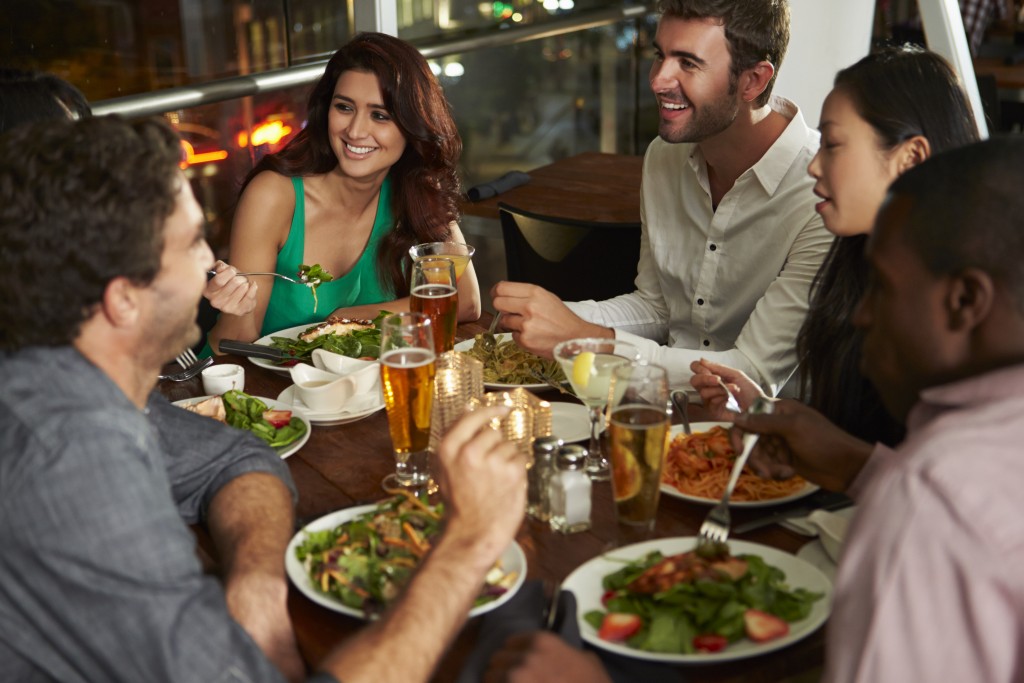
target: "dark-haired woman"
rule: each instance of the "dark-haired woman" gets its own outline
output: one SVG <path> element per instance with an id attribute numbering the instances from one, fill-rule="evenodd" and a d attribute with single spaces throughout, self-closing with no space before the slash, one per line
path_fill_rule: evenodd
<path id="1" fill-rule="evenodd" d="M 821 147 L 807 169 L 817 181 L 814 191 L 823 200 L 816 206 L 828 230 L 838 235 L 813 285 L 809 312 L 798 338 L 803 399 L 843 429 L 864 440 L 892 445 L 902 440 L 903 427 L 886 413 L 874 388 L 859 371 L 861 340 L 850 319 L 865 287 L 868 272 L 863 249 L 889 185 L 900 174 L 933 154 L 978 140 L 975 122 L 965 95 L 951 68 L 941 57 L 914 47 L 886 48 L 839 72 L 821 111 Z M 724 418 L 726 395 L 719 378 L 727 384 L 744 410 L 763 391 L 751 379 L 734 369 L 706 361 L 693 364 L 693 386 L 698 389 L 706 406 Z"/>
<path id="2" fill-rule="evenodd" d="M 277 154 L 264 157 L 247 177 L 236 213 L 230 243 L 229 262 L 241 272 L 273 271 L 294 277 L 300 265 L 319 264 L 336 278 L 318 287 L 316 308 L 307 288 L 281 281 L 250 281 L 233 296 L 254 299 L 252 311 L 245 315 L 222 315 L 208 337 L 213 348 L 224 337 L 249 341 L 278 330 L 323 320 L 331 313 L 352 317 L 373 318 L 381 309 L 408 310 L 409 247 L 421 242 L 464 241 L 457 225 L 459 184 L 456 168 L 462 145 L 444 95 L 421 54 L 407 43 L 385 34 L 361 33 L 334 54 L 309 98 L 307 126 Z M 472 264 L 459 280 L 459 320 L 477 319 L 480 313 L 480 294 Z M 233 269 L 219 264 L 222 271 L 211 282 L 206 295 L 215 303 L 218 288 L 239 283 Z"/>

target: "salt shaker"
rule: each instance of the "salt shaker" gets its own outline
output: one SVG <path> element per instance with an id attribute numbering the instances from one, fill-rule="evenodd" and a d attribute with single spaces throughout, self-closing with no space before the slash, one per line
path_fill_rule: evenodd
<path id="1" fill-rule="evenodd" d="M 549 488 L 550 510 L 550 526 L 556 531 L 564 533 L 573 533 L 589 529 L 591 524 L 591 480 L 584 468 L 587 452 L 583 447 L 576 445 L 565 445 L 558 451 L 557 469 L 551 477 Z"/>
<path id="2" fill-rule="evenodd" d="M 540 521 L 549 521 L 551 514 L 550 508 L 549 487 L 551 478 L 555 471 L 556 465 L 555 460 L 563 443 L 560 438 L 549 436 L 534 438 L 532 450 L 533 454 L 533 461 L 528 472 L 528 491 L 527 514 Z"/>

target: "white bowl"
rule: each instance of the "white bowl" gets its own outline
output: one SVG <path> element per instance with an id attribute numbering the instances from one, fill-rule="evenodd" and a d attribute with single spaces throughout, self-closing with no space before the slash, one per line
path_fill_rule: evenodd
<path id="1" fill-rule="evenodd" d="M 379 370 L 375 367 L 366 367 L 354 373 L 342 375 L 327 371 L 305 364 L 298 364 L 290 368 L 290 374 L 302 402 L 312 410 L 322 412 L 339 411 L 353 398 L 374 390 L 379 381 Z"/>
<path id="2" fill-rule="evenodd" d="M 347 375 L 355 373 L 370 367 L 379 368 L 379 361 L 353 358 L 320 349 L 314 349 L 311 355 L 312 365 L 318 369 L 334 373 L 338 375 Z"/>

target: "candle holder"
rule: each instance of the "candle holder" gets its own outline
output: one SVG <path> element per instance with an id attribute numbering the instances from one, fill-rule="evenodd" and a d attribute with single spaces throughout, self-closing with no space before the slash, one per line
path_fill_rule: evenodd
<path id="1" fill-rule="evenodd" d="M 483 363 L 467 354 L 452 351 L 443 353 L 437 356 L 434 388 L 435 392 L 431 425 L 430 450 L 436 452 L 440 440 L 452 425 L 465 413 L 470 402 L 479 399 L 483 396 Z"/>
<path id="2" fill-rule="evenodd" d="M 505 439 L 515 444 L 520 451 L 527 457 L 528 465 L 532 460 L 532 443 L 535 438 L 550 435 L 552 420 L 550 403 L 539 399 L 532 393 L 522 388 L 517 388 L 511 391 L 493 392 L 485 394 L 479 399 L 471 401 L 469 410 L 485 407 L 503 405 L 511 409 L 504 418 L 492 420 L 490 427 L 501 432 Z"/>

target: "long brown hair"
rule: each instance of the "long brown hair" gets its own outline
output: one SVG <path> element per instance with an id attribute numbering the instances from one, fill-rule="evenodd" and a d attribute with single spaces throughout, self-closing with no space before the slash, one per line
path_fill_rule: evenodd
<path id="1" fill-rule="evenodd" d="M 399 296 L 408 295 L 408 247 L 421 242 L 443 241 L 450 237 L 450 223 L 459 219 L 458 201 L 460 186 L 457 170 L 462 144 L 447 101 L 440 86 L 422 55 L 410 44 L 385 33 L 359 33 L 331 57 L 323 75 L 311 92 L 307 108 L 308 125 L 278 153 L 264 157 L 247 176 L 242 189 L 261 171 L 271 170 L 289 177 L 328 173 L 339 164 L 327 137 L 327 123 L 335 86 L 342 73 L 352 70 L 367 71 L 377 76 L 386 108 L 407 141 L 405 151 L 389 172 L 393 187 L 392 208 L 396 226 L 382 240 L 378 256 L 378 273 L 381 283 Z"/>

